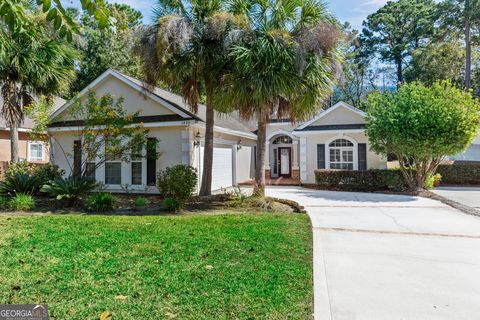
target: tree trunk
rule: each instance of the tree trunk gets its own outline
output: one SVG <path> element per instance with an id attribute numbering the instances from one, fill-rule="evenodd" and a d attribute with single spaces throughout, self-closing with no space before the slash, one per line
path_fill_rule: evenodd
<path id="1" fill-rule="evenodd" d="M 19 143 L 18 128 L 19 127 L 18 123 L 12 123 L 10 127 L 10 135 L 11 155 L 11 163 L 15 163 L 19 162 L 19 156 L 18 147 Z"/>
<path id="2" fill-rule="evenodd" d="M 397 57 L 396 56 L 395 61 L 397 68 L 397 89 L 403 82 L 403 74 L 402 61 L 401 57 Z"/>
<path id="3" fill-rule="evenodd" d="M 265 163 L 266 141 L 266 130 L 268 117 L 266 111 L 262 111 L 259 115 L 258 120 L 257 143 L 256 163 L 255 172 L 255 182 L 253 194 L 257 196 L 265 197 Z"/>
<path id="4" fill-rule="evenodd" d="M 465 87 L 466 91 L 470 90 L 471 86 L 471 41 L 470 18 L 470 0 L 465 0 L 464 17 L 465 20 L 464 27 L 466 53 L 465 68 Z"/>
<path id="5" fill-rule="evenodd" d="M 213 164 L 213 146 L 214 124 L 214 108 L 212 100 L 212 95 L 213 91 L 210 85 L 207 85 L 207 91 L 206 114 L 206 123 L 204 149 L 204 157 L 202 177 L 202 181 L 200 191 L 200 196 L 207 196 L 211 195 L 212 174 Z"/>

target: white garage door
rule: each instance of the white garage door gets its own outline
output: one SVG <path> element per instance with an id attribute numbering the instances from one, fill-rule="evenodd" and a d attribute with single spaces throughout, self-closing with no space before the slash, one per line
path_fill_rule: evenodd
<path id="1" fill-rule="evenodd" d="M 233 170 L 232 151 L 232 147 L 214 147 L 213 156 L 212 188 L 211 186 L 212 191 L 232 186 L 233 182 Z M 201 149 L 201 157 L 203 161 L 203 146 Z"/>

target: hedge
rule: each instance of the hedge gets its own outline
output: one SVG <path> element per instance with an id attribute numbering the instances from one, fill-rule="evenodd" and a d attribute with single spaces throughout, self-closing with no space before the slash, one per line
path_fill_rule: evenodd
<path id="1" fill-rule="evenodd" d="M 480 162 L 458 162 L 448 163 L 439 165 L 436 171 L 442 176 L 441 184 L 466 184 L 473 185 L 480 184 Z"/>
<path id="2" fill-rule="evenodd" d="M 347 191 L 391 191 L 402 191 L 406 188 L 400 170 L 372 169 L 374 170 L 359 171 L 337 170 L 315 170 L 316 184 L 320 189 Z"/>

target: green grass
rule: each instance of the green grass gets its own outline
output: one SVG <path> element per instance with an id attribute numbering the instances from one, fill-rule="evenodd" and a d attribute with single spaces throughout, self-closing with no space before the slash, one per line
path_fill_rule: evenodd
<path id="1" fill-rule="evenodd" d="M 312 292 L 311 231 L 307 215 L 258 213 L 248 214 L 158 216 L 116 216 L 72 215 L 54 216 L 0 217 L 0 303 L 48 303 L 51 319 L 98 319 L 101 312 L 110 311 L 116 319 L 310 319 L 312 311 Z"/>

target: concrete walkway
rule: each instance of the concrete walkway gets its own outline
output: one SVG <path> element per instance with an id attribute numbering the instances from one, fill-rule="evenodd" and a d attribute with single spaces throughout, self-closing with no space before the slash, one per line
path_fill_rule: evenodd
<path id="1" fill-rule="evenodd" d="M 294 200 L 304 205 L 312 221 L 314 248 L 314 312 L 316 320 L 339 319 L 351 320 L 436 319 L 478 319 L 480 314 L 480 218 L 464 214 L 439 202 L 424 198 L 396 195 L 321 191 L 294 187 L 268 187 L 266 195 Z"/>

